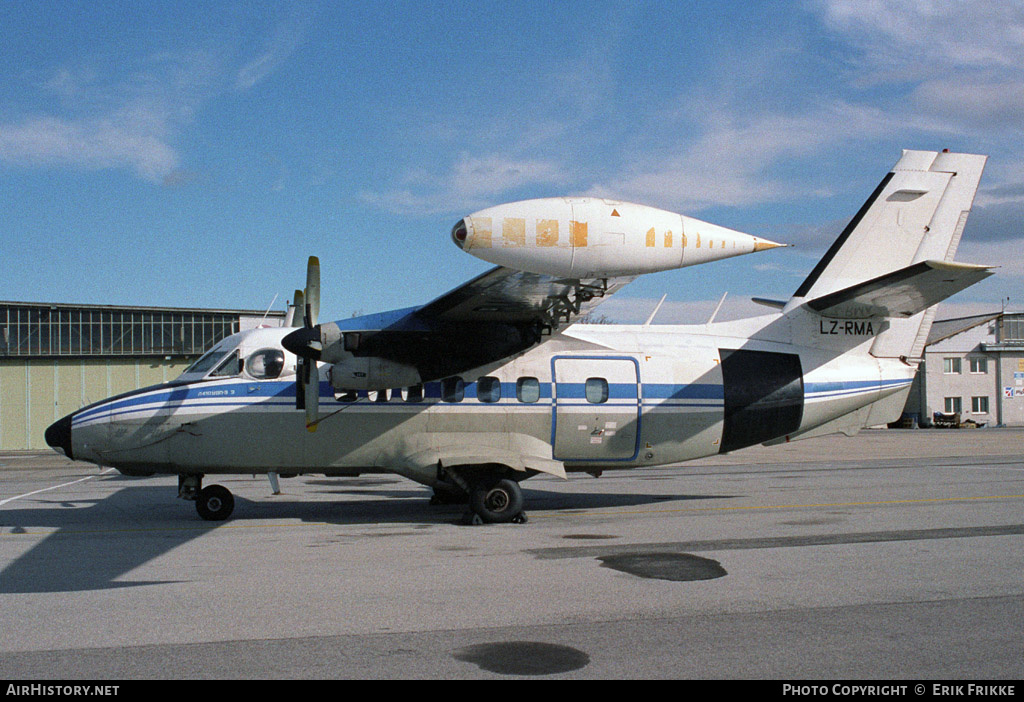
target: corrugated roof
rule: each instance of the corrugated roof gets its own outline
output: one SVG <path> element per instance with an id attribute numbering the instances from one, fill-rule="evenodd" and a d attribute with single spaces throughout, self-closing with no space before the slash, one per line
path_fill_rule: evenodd
<path id="1" fill-rule="evenodd" d="M 191 313 L 208 313 L 253 316 L 262 316 L 266 314 L 272 317 L 284 317 L 287 312 L 279 310 L 255 310 L 233 309 L 156 307 L 133 305 L 109 305 L 42 302 L 0 301 L 0 307 L 7 306 L 61 309 L 116 310 L 121 311 L 136 310 L 146 312 Z"/>
<path id="2" fill-rule="evenodd" d="M 1001 312 L 991 313 L 938 321 L 933 322 L 926 344 L 931 345 L 965 331 L 998 318 L 1001 316 Z"/>

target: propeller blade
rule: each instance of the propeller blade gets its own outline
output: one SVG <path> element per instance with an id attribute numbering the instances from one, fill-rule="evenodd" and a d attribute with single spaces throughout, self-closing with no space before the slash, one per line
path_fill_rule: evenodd
<path id="1" fill-rule="evenodd" d="M 301 290 L 295 290 L 294 295 L 294 314 L 291 326 L 296 327 L 305 327 L 305 311 L 304 292 Z"/>
<path id="2" fill-rule="evenodd" d="M 318 321 L 320 302 L 320 266 L 318 257 L 310 255 L 307 266 L 307 281 L 304 295 L 305 305 L 304 323 L 307 328 L 315 327 Z"/>
<path id="3" fill-rule="evenodd" d="M 319 376 L 317 364 L 322 348 L 320 329 L 317 325 L 319 313 L 320 285 L 320 269 L 318 257 L 312 256 L 308 258 L 306 284 L 305 290 L 295 290 L 295 312 L 292 324 L 299 328 L 288 334 L 282 341 L 283 347 L 297 356 L 296 373 L 296 408 L 305 410 L 306 428 L 313 433 L 317 427 L 319 398 Z"/>
<path id="4" fill-rule="evenodd" d="M 318 416 L 319 384 L 319 376 L 316 366 L 316 361 L 312 360 L 307 360 L 305 364 L 307 371 L 307 377 L 303 385 L 305 417 L 306 419 L 306 429 L 311 433 L 316 431 Z"/>
<path id="5" fill-rule="evenodd" d="M 295 409 L 304 409 L 305 405 L 305 383 L 302 381 L 305 376 L 305 367 L 308 362 L 302 357 L 297 358 L 296 373 L 296 400 Z"/>

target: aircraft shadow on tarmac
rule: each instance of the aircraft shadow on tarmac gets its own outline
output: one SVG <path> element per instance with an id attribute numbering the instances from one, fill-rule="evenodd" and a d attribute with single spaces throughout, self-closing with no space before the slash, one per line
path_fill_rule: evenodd
<path id="1" fill-rule="evenodd" d="M 141 565 L 234 521 L 290 519 L 339 525 L 394 524 L 425 526 L 459 523 L 467 507 L 457 504 L 429 505 L 430 491 L 419 487 L 405 488 L 402 482 L 360 479 L 311 481 L 307 486 L 326 488 L 313 491 L 340 496 L 339 500 L 312 500 L 290 499 L 286 482 L 283 495 L 258 501 L 237 496 L 233 521 L 206 522 L 200 519 L 190 505 L 178 500 L 166 485 L 127 485 L 104 499 L 87 501 L 37 500 L 47 507 L 7 510 L 0 518 L 0 525 L 9 535 L 31 534 L 34 529 L 55 529 L 0 571 L 0 594 L 88 591 L 180 582 L 119 580 Z M 693 496 L 548 491 L 525 488 L 528 513 L 631 507 L 687 500 L 722 499 L 721 495 Z M 467 528 L 530 529 L 530 524 Z"/>

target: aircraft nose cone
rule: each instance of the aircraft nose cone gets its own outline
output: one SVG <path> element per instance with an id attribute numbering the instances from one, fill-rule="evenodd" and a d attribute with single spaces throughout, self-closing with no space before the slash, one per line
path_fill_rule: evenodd
<path id="1" fill-rule="evenodd" d="M 44 436 L 46 443 L 53 448 L 61 451 L 69 458 L 73 459 L 72 453 L 71 428 L 72 415 L 68 415 L 51 425 L 46 430 Z"/>

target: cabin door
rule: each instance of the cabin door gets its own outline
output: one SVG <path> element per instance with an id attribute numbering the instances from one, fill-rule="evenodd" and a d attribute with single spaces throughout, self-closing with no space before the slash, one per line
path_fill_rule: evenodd
<path id="1" fill-rule="evenodd" d="M 636 458 L 638 448 L 640 413 L 640 389 L 639 366 L 635 359 L 627 357 L 555 357 L 552 362 L 553 382 L 553 422 L 552 433 L 553 457 L 557 460 L 576 462 L 624 461 Z"/>

